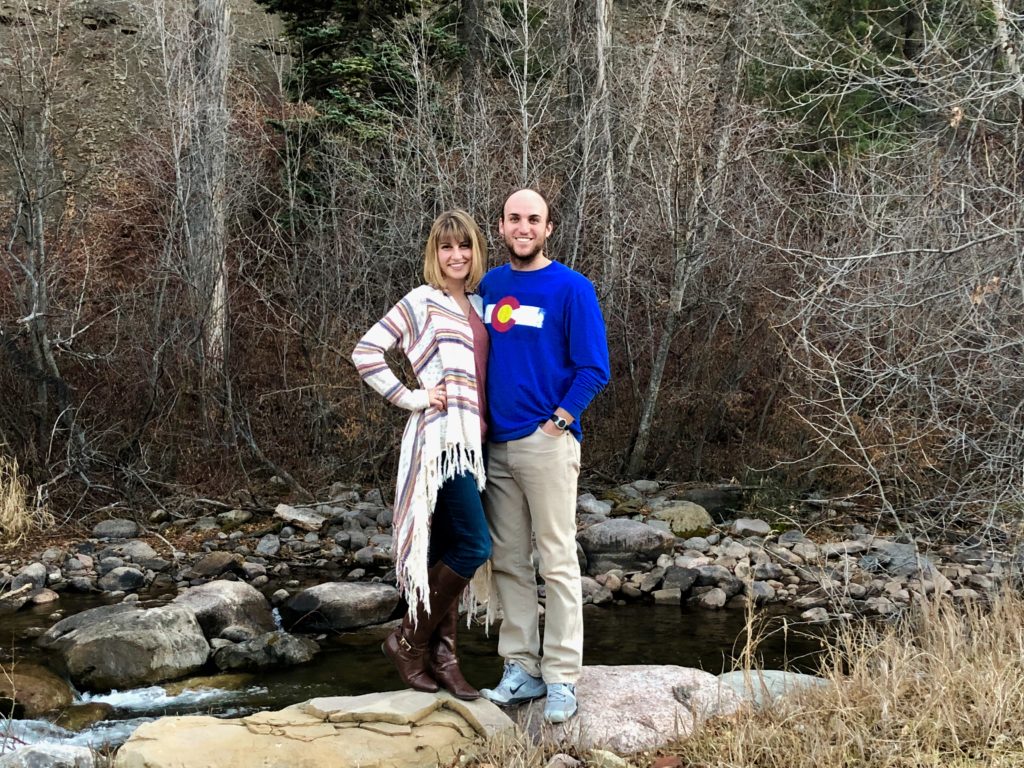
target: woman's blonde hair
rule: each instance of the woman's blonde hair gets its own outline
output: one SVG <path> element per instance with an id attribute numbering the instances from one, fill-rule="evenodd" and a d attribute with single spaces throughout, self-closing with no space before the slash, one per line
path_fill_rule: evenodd
<path id="1" fill-rule="evenodd" d="M 438 250 L 441 242 L 453 241 L 458 243 L 469 241 L 472 248 L 472 262 L 466 281 L 467 292 L 475 290 L 486 271 L 487 251 L 486 242 L 479 227 L 471 216 L 463 210 L 455 209 L 440 214 L 434 221 L 428 236 L 424 252 L 423 276 L 426 282 L 433 287 L 444 290 L 445 281 L 438 257 Z"/>

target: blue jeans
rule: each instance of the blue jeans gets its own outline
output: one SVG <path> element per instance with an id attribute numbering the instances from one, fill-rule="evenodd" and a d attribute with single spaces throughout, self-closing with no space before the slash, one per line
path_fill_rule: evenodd
<path id="1" fill-rule="evenodd" d="M 450 568 L 464 578 L 471 578 L 479 567 L 488 560 L 491 554 L 491 539 L 475 477 L 466 471 L 445 482 L 439 490 L 432 518 L 429 563 L 432 567 L 440 559 Z"/>

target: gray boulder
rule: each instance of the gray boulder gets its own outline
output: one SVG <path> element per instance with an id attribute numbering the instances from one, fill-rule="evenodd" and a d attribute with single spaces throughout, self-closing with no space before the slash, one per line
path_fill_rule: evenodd
<path id="1" fill-rule="evenodd" d="M 279 609 L 286 629 L 315 632 L 352 629 L 382 623 L 390 619 L 399 602 L 399 593 L 393 586 L 383 584 L 340 582 L 327 582 L 302 591 L 289 598 Z"/>
<path id="2" fill-rule="evenodd" d="M 720 588 L 729 598 L 739 594 L 743 589 L 743 581 L 735 576 L 729 569 L 719 565 L 710 565 L 708 566 L 701 566 L 697 569 L 699 574 L 698 581 L 699 586 L 710 586 Z"/>
<path id="3" fill-rule="evenodd" d="M 916 575 L 923 570 L 928 571 L 932 564 L 930 558 L 919 550 L 915 544 L 899 543 L 883 539 L 874 539 L 870 548 L 878 554 L 880 564 L 885 571 L 894 576 L 905 576 Z"/>
<path id="4" fill-rule="evenodd" d="M 776 563 L 768 562 L 770 563 L 761 563 L 754 566 L 753 575 L 755 579 L 764 580 L 772 579 L 776 580 L 780 580 L 784 575 L 782 566 Z"/>
<path id="5" fill-rule="evenodd" d="M 215 652 L 212 660 L 221 671 L 238 670 L 254 670 L 296 665 L 310 661 L 319 650 L 318 644 L 310 638 L 299 637 L 281 632 L 269 632 L 257 638 L 236 644 L 223 647 Z"/>
<path id="6" fill-rule="evenodd" d="M 665 571 L 662 587 L 666 589 L 670 589 L 674 588 L 678 589 L 683 593 L 689 591 L 697 581 L 699 577 L 699 572 L 695 569 L 671 565 Z"/>
<path id="7" fill-rule="evenodd" d="M 8 754 L 0 755 L 0 768 L 92 768 L 96 765 L 93 751 L 87 747 L 47 743 L 24 746 Z"/>
<path id="8" fill-rule="evenodd" d="M 193 674 L 207 661 L 209 646 L 192 611 L 183 606 L 173 604 L 145 610 L 129 604 L 119 611 L 92 610 L 90 616 L 82 619 L 82 613 L 54 625 L 46 635 L 47 645 L 57 651 L 62 657 L 70 678 L 78 687 L 99 691 L 143 686 Z M 60 626 L 74 619 L 80 619 L 72 629 Z"/>
<path id="9" fill-rule="evenodd" d="M 13 591 L 0 593 L 0 616 L 18 611 L 21 608 L 29 601 L 31 595 L 34 591 L 29 584 Z"/>
<path id="10" fill-rule="evenodd" d="M 230 531 L 250 521 L 253 517 L 253 513 L 247 510 L 235 509 L 218 514 L 216 518 L 222 530 L 226 531 Z"/>
<path id="11" fill-rule="evenodd" d="M 607 517 L 611 511 L 612 506 L 609 502 L 596 499 L 592 494 L 586 493 L 579 496 L 577 500 L 577 511 L 583 513 Z"/>
<path id="12" fill-rule="evenodd" d="M 616 568 L 627 570 L 639 570 L 648 563 L 655 562 L 660 555 L 672 553 L 674 544 L 674 536 L 638 521 L 622 519 L 615 519 L 594 524 L 580 533 L 578 539 L 587 558 L 589 574 L 594 575 Z"/>
<path id="13" fill-rule="evenodd" d="M 157 557 L 157 552 L 146 542 L 138 539 L 134 539 L 121 543 L 114 544 L 105 548 L 99 556 L 104 557 L 110 555 L 129 559 L 135 562 L 153 559 Z"/>
<path id="14" fill-rule="evenodd" d="M 42 563 L 37 562 L 26 566 L 20 570 L 11 583 L 11 592 L 23 586 L 28 585 L 33 589 L 37 589 L 45 587 L 48 573 L 46 566 Z"/>
<path id="15" fill-rule="evenodd" d="M 138 606 L 124 603 L 101 606 L 80 612 L 61 620 L 55 624 L 37 640 L 37 644 L 43 648 L 52 649 L 60 639 L 80 629 L 92 624 L 101 623 L 119 614 L 130 612 L 137 612 L 142 609 Z"/>
<path id="16" fill-rule="evenodd" d="M 100 539 L 129 539 L 138 536 L 140 532 L 140 527 L 135 521 L 124 519 L 112 519 L 102 521 L 95 526 L 92 532 L 92 537 Z"/>
<path id="17" fill-rule="evenodd" d="M 714 610 L 724 607 L 728 599 L 727 593 L 718 587 L 714 587 L 705 592 L 698 597 L 698 602 L 702 607 Z"/>
<path id="18" fill-rule="evenodd" d="M 578 715 L 561 726 L 545 725 L 542 717 L 543 699 L 510 710 L 517 721 L 536 741 L 551 741 L 573 745 L 581 751 L 604 747 L 622 755 L 653 749 L 687 736 L 706 719 L 719 715 L 728 715 L 738 710 L 742 700 L 733 691 L 719 684 L 715 676 L 700 670 L 674 666 L 625 665 L 621 666 L 584 666 L 577 684 Z"/>
<path id="19" fill-rule="evenodd" d="M 768 523 L 760 519 L 744 518 L 740 518 L 734 521 L 732 528 L 733 535 L 740 536 L 766 536 L 771 532 L 771 528 Z"/>
<path id="20" fill-rule="evenodd" d="M 267 533 L 259 541 L 256 548 L 256 554 L 263 557 L 273 557 L 277 555 L 281 548 L 281 542 L 277 535 Z"/>
<path id="21" fill-rule="evenodd" d="M 275 509 L 275 516 L 289 525 L 308 531 L 319 531 L 327 521 L 327 517 L 308 507 L 294 507 L 281 503 Z"/>
<path id="22" fill-rule="evenodd" d="M 139 589 L 145 585 L 145 575 L 136 568 L 124 566 L 114 568 L 102 576 L 98 581 L 99 588 L 105 591 L 131 591 Z"/>
<path id="23" fill-rule="evenodd" d="M 645 495 L 652 495 L 656 493 L 660 490 L 660 485 L 657 481 L 644 479 L 634 481 L 631 485 L 635 489 Z"/>
<path id="24" fill-rule="evenodd" d="M 755 605 L 762 605 L 775 600 L 776 594 L 775 589 L 770 585 L 763 581 L 753 581 L 748 586 L 746 592 L 747 597 L 754 602 Z"/>
<path id="25" fill-rule="evenodd" d="M 799 690 L 830 685 L 827 680 L 816 676 L 779 670 L 765 670 L 752 669 L 719 674 L 718 679 L 723 688 L 730 690 L 756 707 L 763 708 L 774 703 L 785 694 Z"/>
<path id="26" fill-rule="evenodd" d="M 787 530 L 778 535 L 778 543 L 785 546 L 791 546 L 797 543 L 807 541 L 807 539 L 801 531 L 797 530 Z"/>
<path id="27" fill-rule="evenodd" d="M 192 578 L 203 579 L 211 579 L 221 576 L 226 573 L 240 573 L 242 569 L 243 558 L 236 553 L 224 551 L 215 551 L 206 555 L 194 564 L 188 575 Z"/>
<path id="28" fill-rule="evenodd" d="M 275 630 L 275 625 L 270 605 L 262 593 L 246 583 L 238 581 L 218 580 L 187 589 L 176 597 L 173 602 L 187 607 L 194 613 L 207 639 L 218 638 L 227 627 L 238 626 L 250 628 L 256 635 Z"/>
<path id="29" fill-rule="evenodd" d="M 609 603 L 613 601 L 614 597 L 610 589 L 602 585 L 592 578 L 588 576 L 583 576 L 581 580 L 582 592 L 585 604 L 590 603 L 597 605 L 601 605 Z"/>

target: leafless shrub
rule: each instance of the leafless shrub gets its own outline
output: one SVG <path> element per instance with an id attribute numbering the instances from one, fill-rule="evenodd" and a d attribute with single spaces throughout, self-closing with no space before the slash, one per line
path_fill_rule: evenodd
<path id="1" fill-rule="evenodd" d="M 1017 180 L 1022 133 L 1015 115 L 1020 106 L 1019 70 L 1012 56 L 987 60 L 978 57 L 1006 35 L 1019 40 L 1019 18 L 1006 15 L 987 25 L 966 28 L 950 21 L 975 12 L 954 2 L 939 14 L 924 6 L 914 11 L 927 34 L 907 36 L 916 76 L 908 77 L 905 58 L 871 59 L 864 41 L 839 39 L 784 2 L 774 18 L 790 20 L 791 26 L 775 28 L 774 39 L 787 48 L 781 68 L 820 67 L 823 84 L 792 96 L 788 109 L 809 111 L 820 101 L 867 89 L 917 118 L 879 125 L 869 137 L 844 135 L 847 125 L 822 126 L 827 140 L 798 170 L 802 186 L 790 188 L 786 229 L 765 234 L 791 272 L 791 288 L 779 292 L 785 310 L 777 327 L 794 370 L 788 380 L 794 411 L 813 435 L 817 481 L 879 507 L 892 522 L 933 520 L 940 531 L 951 524 L 1004 524 L 1019 508 L 1024 490 L 1024 310 L 1021 212 L 1024 208 Z M 806 38 L 834 56 L 826 59 L 803 42 Z"/>

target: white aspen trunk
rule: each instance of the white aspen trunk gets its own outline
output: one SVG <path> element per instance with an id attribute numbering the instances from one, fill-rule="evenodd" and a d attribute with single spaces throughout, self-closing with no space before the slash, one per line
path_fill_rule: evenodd
<path id="1" fill-rule="evenodd" d="M 529 108 L 529 71 L 530 49 L 529 8 L 528 0 L 522 0 L 522 13 L 523 51 L 519 101 L 521 126 L 521 169 L 520 184 L 525 187 L 530 183 L 529 178 L 530 113 Z"/>
<path id="2" fill-rule="evenodd" d="M 594 100 L 600 113 L 603 160 L 602 189 L 604 198 L 605 218 L 605 247 L 603 283 L 601 294 L 604 301 L 611 301 L 614 293 L 614 287 L 618 279 L 618 257 L 616 240 L 618 231 L 617 215 L 618 207 L 615 182 L 614 149 L 611 126 L 612 118 L 612 107 L 608 84 L 608 74 L 611 43 L 611 29 L 613 0 L 599 0 L 595 3 L 596 17 L 596 37 L 595 44 L 596 76 Z"/>

